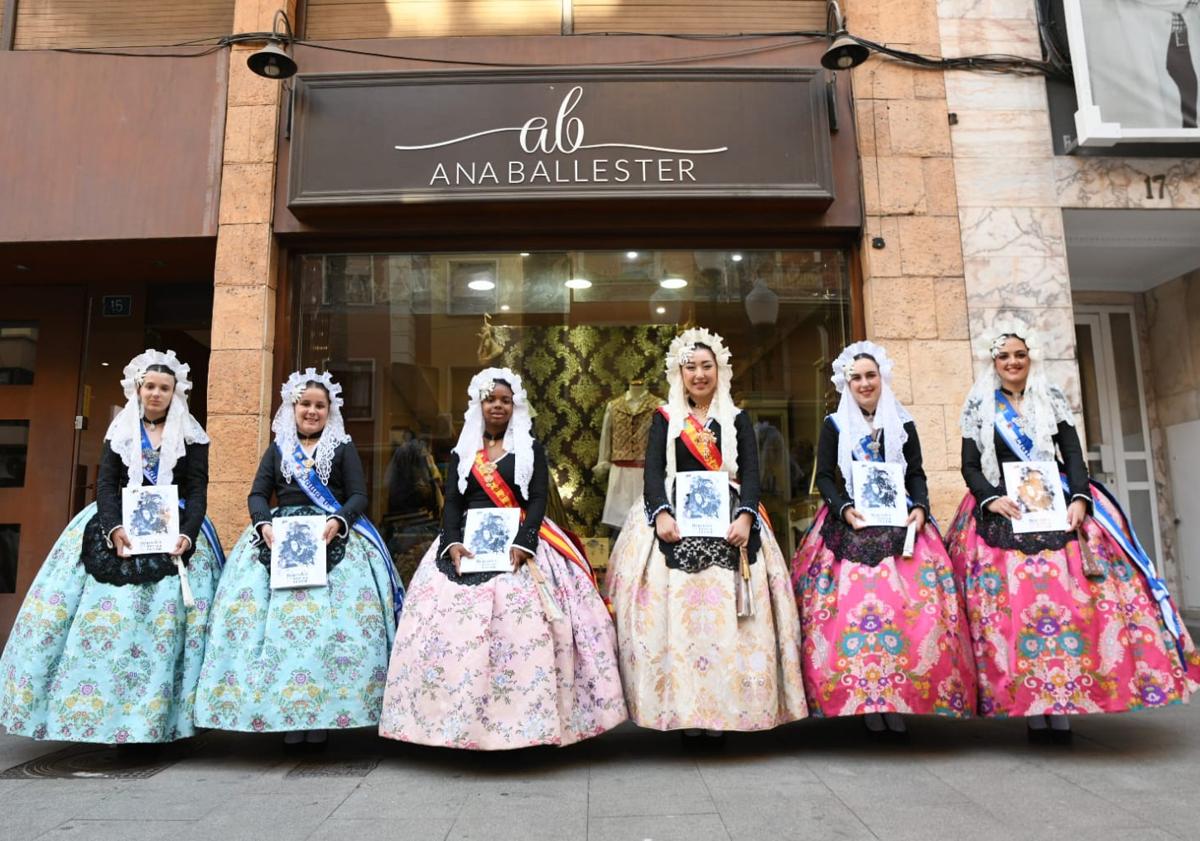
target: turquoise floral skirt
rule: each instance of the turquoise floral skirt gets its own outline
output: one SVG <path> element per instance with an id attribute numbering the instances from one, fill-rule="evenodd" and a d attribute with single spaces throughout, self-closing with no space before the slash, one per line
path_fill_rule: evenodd
<path id="1" fill-rule="evenodd" d="M 85 525 L 95 513 L 94 503 L 79 513 L 61 534 L 41 568 L 19 612 L 0 662 L 0 723 L 11 733 L 39 739 L 104 743 L 168 742 L 193 735 L 195 691 L 204 654 L 208 615 L 220 569 L 213 547 L 201 532 L 188 566 L 188 579 L 196 606 L 185 609 L 179 576 L 169 575 L 154 583 L 117 585 L 98 582 L 85 570 L 79 559 Z"/>
<path id="2" fill-rule="evenodd" d="M 394 628 L 390 583 L 385 557 L 366 539 L 352 530 L 343 559 L 329 573 L 327 587 L 271 591 L 268 569 L 260 562 L 252 528 L 245 530 L 233 550 L 216 594 L 196 704 L 197 726 L 257 732 L 347 728 L 378 725 Z M 316 507 L 292 506 L 275 510 L 275 516 L 321 515 Z"/>

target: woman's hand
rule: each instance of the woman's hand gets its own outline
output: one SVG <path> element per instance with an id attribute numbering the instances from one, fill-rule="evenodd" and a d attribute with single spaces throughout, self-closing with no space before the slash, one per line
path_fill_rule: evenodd
<path id="1" fill-rule="evenodd" d="M 119 526 L 111 533 L 110 538 L 117 555 L 120 557 L 129 557 L 131 553 L 131 543 L 124 528 Z"/>
<path id="2" fill-rule="evenodd" d="M 514 545 L 510 549 L 510 562 L 514 572 L 518 571 L 525 564 L 532 560 L 533 555 L 521 548 Z"/>
<path id="3" fill-rule="evenodd" d="M 1068 506 L 1067 513 L 1067 526 L 1066 531 L 1071 532 L 1076 530 L 1082 525 L 1087 514 L 1087 504 L 1085 500 L 1081 499 L 1076 499 Z"/>
<path id="4" fill-rule="evenodd" d="M 926 517 L 924 509 L 919 507 L 914 507 L 909 513 L 906 523 L 906 525 L 915 525 L 916 532 L 920 533 L 923 529 L 926 522 Z"/>
<path id="5" fill-rule="evenodd" d="M 846 508 L 842 515 L 845 522 L 856 531 L 866 527 L 867 523 L 866 518 L 852 506 Z"/>
<path id="6" fill-rule="evenodd" d="M 1013 520 L 1019 520 L 1022 515 L 1019 507 L 1015 501 L 1009 497 L 1000 497 L 987 504 L 986 508 L 990 511 Z"/>
<path id="7" fill-rule="evenodd" d="M 191 546 L 191 540 L 185 535 L 180 535 L 174 549 L 170 554 L 178 558 L 187 552 Z"/>
<path id="8" fill-rule="evenodd" d="M 451 546 L 448 550 L 456 572 L 457 574 L 461 574 L 460 567 L 461 559 L 466 558 L 473 558 L 474 554 L 464 546 L 460 544 L 456 544 Z"/>
<path id="9" fill-rule="evenodd" d="M 267 546 L 269 548 L 273 547 L 274 541 L 273 529 L 270 523 L 264 523 L 259 530 L 260 537 Z"/>
<path id="10" fill-rule="evenodd" d="M 324 542 L 328 545 L 333 539 L 339 535 L 341 528 L 341 522 L 335 518 L 331 517 L 327 519 L 323 534 Z"/>
<path id="11" fill-rule="evenodd" d="M 725 541 L 736 547 L 741 548 L 748 544 L 753 517 L 748 512 L 742 512 L 731 524 L 725 536 Z"/>
<path id="12" fill-rule="evenodd" d="M 658 538 L 667 543 L 678 543 L 681 539 L 677 523 L 675 519 L 669 512 L 664 510 L 657 515 L 655 521 L 655 527 Z"/>

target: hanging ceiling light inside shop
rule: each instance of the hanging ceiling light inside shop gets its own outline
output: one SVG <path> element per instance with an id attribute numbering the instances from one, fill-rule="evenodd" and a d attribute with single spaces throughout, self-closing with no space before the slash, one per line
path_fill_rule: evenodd
<path id="1" fill-rule="evenodd" d="M 684 288 L 688 286 L 688 281 L 680 277 L 668 277 L 660 281 L 659 286 L 664 289 L 675 290 Z"/>
<path id="2" fill-rule="evenodd" d="M 490 291 L 494 289 L 496 285 L 494 281 L 487 279 L 476 279 L 468 282 L 467 287 L 474 291 Z"/>
<path id="3" fill-rule="evenodd" d="M 272 36 L 265 46 L 248 56 L 247 65 L 252 72 L 265 78 L 280 80 L 289 78 L 297 72 L 298 66 L 287 51 L 294 40 L 289 18 L 281 8 L 276 11 L 272 27 Z M 280 31 L 279 24 L 282 19 L 283 32 Z"/>
<path id="4" fill-rule="evenodd" d="M 626 252 L 626 258 L 632 260 L 638 258 L 639 252 L 632 250 Z"/>
<path id="5" fill-rule="evenodd" d="M 591 288 L 593 284 L 590 280 L 580 277 L 574 277 L 564 282 L 566 288 L 574 290 L 582 290 Z"/>
<path id="6" fill-rule="evenodd" d="M 730 259 L 734 262 L 741 262 L 743 259 L 743 255 L 740 253 L 733 253 Z"/>

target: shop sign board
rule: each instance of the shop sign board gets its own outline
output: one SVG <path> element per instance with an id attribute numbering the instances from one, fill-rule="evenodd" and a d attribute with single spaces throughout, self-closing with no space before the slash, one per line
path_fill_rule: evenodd
<path id="1" fill-rule="evenodd" d="M 1200 129 L 1197 125 L 1198 75 L 1200 71 L 1200 3 L 1189 0 L 1064 0 L 1063 4 L 1078 107 L 1075 117 L 1078 143 L 1083 146 L 1111 146 L 1120 143 L 1200 143 Z"/>
<path id="2" fill-rule="evenodd" d="M 612 68 L 574 68 L 532 71 L 404 73 L 338 73 L 296 77 L 288 198 L 290 209 L 472 200 L 715 196 L 796 198 L 815 208 L 827 207 L 834 199 L 826 77 L 821 68 L 662 70 Z"/>

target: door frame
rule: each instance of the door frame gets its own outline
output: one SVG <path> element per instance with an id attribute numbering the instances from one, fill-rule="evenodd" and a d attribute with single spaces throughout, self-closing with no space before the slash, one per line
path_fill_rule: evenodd
<path id="1" fill-rule="evenodd" d="M 1112 443 L 1093 448 L 1089 439 L 1085 453 L 1085 461 L 1094 453 L 1100 458 L 1104 474 L 1111 478 L 1111 489 L 1121 502 L 1125 510 L 1129 511 L 1129 490 L 1145 490 L 1149 492 L 1152 526 L 1151 540 L 1157 572 L 1161 575 L 1164 563 L 1154 445 L 1149 420 L 1145 387 L 1145 378 L 1142 366 L 1138 316 L 1133 304 L 1091 304 L 1081 303 L 1074 306 L 1074 324 L 1087 323 L 1093 330 L 1098 394 L 1096 396 L 1102 420 L 1112 432 L 1110 439 Z M 1144 457 L 1147 469 L 1147 479 L 1135 482 L 1128 479 L 1126 454 L 1120 437 L 1121 423 L 1119 402 L 1113 399 L 1105 400 L 1104 395 L 1117 395 L 1116 367 L 1110 317 L 1113 313 L 1128 315 L 1132 332 L 1133 365 L 1137 381 L 1139 413 L 1145 441 Z M 1110 460 L 1114 469 L 1109 471 L 1103 467 Z M 1147 542 L 1145 535 L 1138 535 L 1143 542 Z"/>

